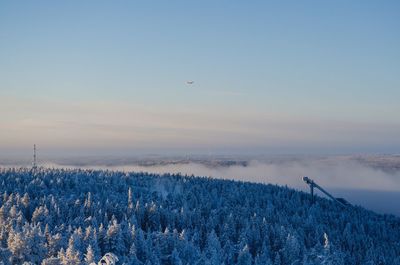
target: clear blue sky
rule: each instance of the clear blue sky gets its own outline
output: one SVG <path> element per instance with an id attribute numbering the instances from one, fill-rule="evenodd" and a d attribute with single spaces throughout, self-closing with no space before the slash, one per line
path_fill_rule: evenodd
<path id="1" fill-rule="evenodd" d="M 0 7 L 0 151 L 29 149 L 33 141 L 50 150 L 69 150 L 73 152 L 133 152 L 138 150 L 196 152 L 327 153 L 355 153 L 360 152 L 399 153 L 400 147 L 400 1 L 113 1 L 1 1 Z M 194 85 L 187 86 L 185 80 L 194 80 Z"/>

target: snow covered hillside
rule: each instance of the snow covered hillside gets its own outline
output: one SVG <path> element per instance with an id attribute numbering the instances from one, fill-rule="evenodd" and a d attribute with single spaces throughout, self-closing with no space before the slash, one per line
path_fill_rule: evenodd
<path id="1" fill-rule="evenodd" d="M 105 171 L 46 169 L 40 168 L 35 171 L 21 169 L 0 169 L 0 264 L 22 264 L 27 261 L 36 264 L 89 264 L 97 261 L 107 252 L 115 253 L 119 260 L 118 264 L 239 264 L 243 265 L 260 264 L 286 265 L 293 264 L 400 264 L 400 219 L 393 216 L 379 215 L 358 207 L 344 208 L 325 199 L 319 199 L 311 207 L 309 195 L 284 187 L 206 178 Z"/>

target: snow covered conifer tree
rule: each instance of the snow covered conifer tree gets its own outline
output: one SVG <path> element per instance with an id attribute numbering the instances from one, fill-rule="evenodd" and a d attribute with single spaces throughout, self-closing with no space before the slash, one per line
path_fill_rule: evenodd
<path id="1" fill-rule="evenodd" d="M 27 242 L 23 236 L 22 233 L 17 232 L 12 229 L 9 233 L 8 239 L 7 242 L 8 248 L 10 251 L 12 255 L 12 263 L 22 263 L 25 259 L 26 255 L 30 253 L 28 245 L 27 247 Z"/>
<path id="2" fill-rule="evenodd" d="M 171 255 L 171 265 L 182 265 L 182 262 L 179 256 L 179 254 L 177 250 L 175 249 L 174 249 Z"/>
<path id="3" fill-rule="evenodd" d="M 221 264 L 222 260 L 221 254 L 221 246 L 218 238 L 214 230 L 213 229 L 209 235 L 208 234 L 205 251 L 206 263 L 209 264 Z"/>
<path id="4" fill-rule="evenodd" d="M 93 250 L 90 244 L 89 245 L 86 252 L 84 260 L 87 263 L 85 264 L 89 264 L 96 261 L 98 259 L 95 259 L 94 255 Z"/>
<path id="5" fill-rule="evenodd" d="M 128 190 L 128 212 L 129 214 L 133 211 L 134 207 L 133 200 L 133 196 L 131 187 L 129 187 Z"/>
<path id="6" fill-rule="evenodd" d="M 258 255 L 255 259 L 255 265 L 272 265 L 271 257 L 269 248 L 268 248 L 266 243 L 264 242 L 262 246 L 262 249 L 260 255 Z"/>
<path id="7" fill-rule="evenodd" d="M 32 215 L 32 222 L 37 224 L 37 223 L 41 222 L 42 223 L 48 223 L 49 221 L 49 212 L 46 206 L 38 206 L 34 211 Z"/>
<path id="8" fill-rule="evenodd" d="M 62 265 L 81 265 L 80 252 L 75 249 L 75 245 L 74 238 L 72 235 L 69 240 L 68 247 L 64 254 L 63 250 L 60 254 L 60 261 Z"/>
<path id="9" fill-rule="evenodd" d="M 243 249 L 239 251 L 238 255 L 238 259 L 236 264 L 239 265 L 251 265 L 252 263 L 252 257 L 249 251 L 248 245 L 245 245 Z"/>
<path id="10" fill-rule="evenodd" d="M 290 233 L 287 237 L 285 244 L 284 250 L 285 254 L 285 262 L 289 264 L 291 264 L 296 261 L 300 261 L 300 254 L 301 250 L 300 248 L 300 244 L 295 236 L 291 234 Z"/>
<path id="11" fill-rule="evenodd" d="M 116 219 L 114 219 L 112 223 L 108 228 L 107 231 L 107 235 L 106 235 L 108 243 L 108 248 L 107 252 L 111 252 L 119 256 L 125 252 L 125 246 L 122 234 L 120 227 L 120 225 L 118 224 Z"/>
<path id="12" fill-rule="evenodd" d="M 277 265 L 282 265 L 282 263 L 281 258 L 279 253 L 276 253 L 274 260 L 274 263 L 272 264 Z"/>
<path id="13" fill-rule="evenodd" d="M 54 235 L 49 235 L 47 239 L 47 256 L 49 257 L 56 256 L 58 251 L 62 247 L 63 243 L 62 241 L 62 237 L 60 233 L 58 233 Z"/>
<path id="14" fill-rule="evenodd" d="M 129 251 L 128 260 L 128 264 L 133 265 L 137 265 L 142 264 L 139 260 L 138 261 L 136 247 L 134 243 L 132 243 L 132 244 Z"/>
<path id="15" fill-rule="evenodd" d="M 46 243 L 46 239 L 39 226 L 35 226 L 31 227 L 27 225 L 25 226 L 24 227 L 25 239 L 29 249 L 29 260 L 36 264 L 38 264 L 45 258 L 47 253 L 48 253 L 48 249 Z"/>
<path id="16" fill-rule="evenodd" d="M 137 228 L 135 232 L 135 237 L 134 241 L 135 245 L 137 258 L 141 261 L 143 261 L 143 262 L 147 259 L 148 251 L 146 241 L 144 237 L 144 234 L 141 228 Z"/>

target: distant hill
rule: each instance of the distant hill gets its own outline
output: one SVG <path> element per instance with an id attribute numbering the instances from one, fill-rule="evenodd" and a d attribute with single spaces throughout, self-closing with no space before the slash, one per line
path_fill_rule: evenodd
<path id="1" fill-rule="evenodd" d="M 380 215 L 359 207 L 344 208 L 328 200 L 319 197 L 312 206 L 308 194 L 284 187 L 243 182 L 167 174 L 129 173 L 109 171 L 49 169 L 40 168 L 35 171 L 25 168 L 0 169 L 0 264 L 22 264 L 27 261 L 36 264 L 89 264 L 108 252 L 114 253 L 119 259 L 118 264 L 238 264 L 242 265 L 263 264 L 283 265 L 296 264 L 400 264 L 400 218 L 388 215 Z"/>

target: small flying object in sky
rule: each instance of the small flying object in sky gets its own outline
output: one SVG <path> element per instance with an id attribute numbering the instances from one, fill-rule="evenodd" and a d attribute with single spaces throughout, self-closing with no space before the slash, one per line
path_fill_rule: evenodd
<path id="1" fill-rule="evenodd" d="M 191 80 L 190 81 L 186 81 L 186 84 L 191 85 L 195 82 Z"/>

